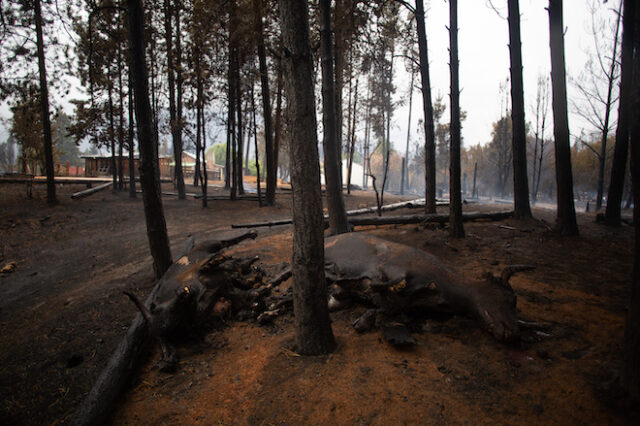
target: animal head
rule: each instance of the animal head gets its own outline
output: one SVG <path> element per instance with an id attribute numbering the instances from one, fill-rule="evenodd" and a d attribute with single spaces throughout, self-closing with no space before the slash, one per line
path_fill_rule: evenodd
<path id="1" fill-rule="evenodd" d="M 514 291 L 509 282 L 510 277 L 517 272 L 535 269 L 531 266 L 521 265 L 513 265 L 505 268 L 499 278 L 491 273 L 484 274 L 484 281 L 480 282 L 483 288 L 483 291 L 478 292 L 477 310 L 477 314 L 483 321 L 488 330 L 497 340 L 510 342 L 518 340 L 519 336 L 519 332 L 516 313 L 516 307 L 517 299 Z"/>

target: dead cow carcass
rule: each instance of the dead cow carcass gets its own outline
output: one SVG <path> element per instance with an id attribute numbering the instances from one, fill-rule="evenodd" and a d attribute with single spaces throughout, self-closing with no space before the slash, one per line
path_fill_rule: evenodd
<path id="1" fill-rule="evenodd" d="M 518 323 L 515 311 L 517 298 L 508 282 L 511 275 L 517 271 L 533 269 L 529 266 L 514 266 L 506 268 L 500 278 L 487 273 L 484 280 L 471 280 L 444 267 L 438 257 L 406 245 L 395 243 L 362 233 L 348 233 L 330 237 L 325 241 L 325 270 L 327 279 L 331 284 L 330 306 L 343 305 L 345 300 L 358 299 L 379 308 L 384 314 L 391 315 L 420 310 L 442 311 L 470 316 L 481 320 L 488 331 L 499 341 L 512 341 L 518 338 Z"/>
<path id="2" fill-rule="evenodd" d="M 213 319 L 226 316 L 231 309 L 250 308 L 262 295 L 261 290 L 252 288 L 255 282 L 262 282 L 262 270 L 251 266 L 257 258 L 241 259 L 234 259 L 221 254 L 221 250 L 249 238 L 256 238 L 255 230 L 224 239 L 207 241 L 196 245 L 192 237 L 188 242 L 183 255 L 166 272 L 152 297 L 148 307 L 130 292 L 125 292 L 138 307 L 149 326 L 151 334 L 159 341 L 163 354 L 159 367 L 164 371 L 174 370 L 177 361 L 175 343 L 199 328 L 204 327 Z"/>

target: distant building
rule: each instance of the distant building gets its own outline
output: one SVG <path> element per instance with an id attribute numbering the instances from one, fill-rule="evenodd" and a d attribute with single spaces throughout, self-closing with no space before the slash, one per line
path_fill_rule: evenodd
<path id="1" fill-rule="evenodd" d="M 210 152 L 205 155 L 207 172 L 207 177 L 209 181 L 215 180 L 219 181 L 223 180 L 224 172 L 224 167 L 216 164 L 215 161 L 215 155 L 212 149 Z M 183 174 L 185 179 L 192 179 L 195 173 L 196 157 L 195 153 L 184 151 L 182 153 L 182 164 Z M 170 157 L 170 176 L 173 176 L 175 164 L 173 157 Z"/>
<path id="2" fill-rule="evenodd" d="M 84 176 L 91 177 L 108 176 L 112 176 L 112 155 L 86 155 L 80 157 L 85 160 Z M 170 166 L 170 162 L 171 158 L 163 156 L 159 158 L 160 177 L 172 177 L 172 169 Z M 128 156 L 122 156 L 122 163 L 124 177 L 129 175 L 129 161 Z M 135 173 L 137 176 L 140 164 L 139 156 L 136 153 L 134 157 L 134 167 Z M 115 156 L 116 168 L 117 173 L 120 162 L 119 156 Z"/>

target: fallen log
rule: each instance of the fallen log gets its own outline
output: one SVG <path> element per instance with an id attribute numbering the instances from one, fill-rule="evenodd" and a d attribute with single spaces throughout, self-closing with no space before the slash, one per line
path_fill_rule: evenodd
<path id="1" fill-rule="evenodd" d="M 111 185 L 112 185 L 112 182 L 108 182 L 101 185 L 81 191 L 75 193 L 71 195 L 72 200 L 73 199 L 77 199 L 82 198 L 103 190 L 107 188 Z"/>
<path id="2" fill-rule="evenodd" d="M 430 215 L 411 215 L 395 216 L 377 217 L 355 218 L 349 220 L 349 223 L 354 226 L 363 226 L 374 225 L 378 226 L 385 225 L 415 224 L 432 223 L 438 223 L 443 224 L 449 221 L 449 214 L 432 214 Z M 491 213 L 471 212 L 463 214 L 463 221 L 489 220 L 492 221 L 502 220 L 513 216 L 513 211 L 507 212 L 495 212 Z"/>
<path id="3" fill-rule="evenodd" d="M 384 205 L 381 207 L 381 211 L 392 211 L 404 208 L 419 208 L 425 206 L 425 199 L 423 198 L 412 200 Z M 347 216 L 354 216 L 372 213 L 377 213 L 377 206 L 371 207 L 351 210 L 347 211 Z M 447 202 L 437 202 L 436 205 L 439 206 L 447 206 L 450 204 Z"/>
<path id="4" fill-rule="evenodd" d="M 350 218 L 349 223 L 353 226 L 384 225 L 416 224 L 429 223 L 447 223 L 449 220 L 449 214 L 431 214 L 429 215 L 407 215 L 395 216 L 356 218 Z M 502 220 L 513 216 L 513 210 L 506 212 L 495 212 L 491 213 L 471 212 L 463 214 L 463 221 L 489 220 L 492 221 Z M 250 223 L 244 224 L 232 224 L 231 228 L 246 228 L 267 227 L 283 225 L 288 225 L 292 223 L 291 218 L 271 221 Z M 324 222 L 328 224 L 326 216 Z"/>
<path id="5" fill-rule="evenodd" d="M 176 196 L 180 195 L 176 192 L 168 191 L 164 191 L 163 190 L 162 195 L 171 196 Z M 191 197 L 198 198 L 198 194 L 192 193 L 185 193 L 185 195 Z M 142 192 L 142 190 L 136 190 L 136 193 L 141 194 Z"/>
<path id="6" fill-rule="evenodd" d="M 150 332 L 160 327 L 159 322 L 145 320 L 144 316 L 151 314 L 162 320 L 167 319 L 167 305 L 178 306 L 183 299 L 182 294 L 176 291 L 197 284 L 201 267 L 224 248 L 249 238 L 256 238 L 255 230 L 228 238 L 195 245 L 193 237 L 189 239 L 177 260 L 172 265 L 154 287 L 143 305 L 142 312 L 136 315 L 123 339 L 114 352 L 92 388 L 76 410 L 70 425 L 90 425 L 101 424 L 107 421 L 111 408 L 130 381 L 148 347 Z M 171 355 L 171 349 L 162 341 L 163 356 Z M 196 293 L 186 290 L 187 294 Z"/>
<path id="7" fill-rule="evenodd" d="M 208 195 L 206 200 L 213 201 L 229 201 L 230 197 L 229 196 L 219 195 Z M 240 196 L 240 195 L 236 197 L 236 201 L 238 200 L 253 201 L 259 201 L 259 199 L 257 195 L 244 195 Z M 196 194 L 195 193 L 194 198 L 198 199 L 202 199 L 202 194 Z"/>

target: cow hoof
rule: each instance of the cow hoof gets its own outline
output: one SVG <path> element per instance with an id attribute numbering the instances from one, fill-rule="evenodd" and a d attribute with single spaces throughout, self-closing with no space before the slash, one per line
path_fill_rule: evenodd
<path id="1" fill-rule="evenodd" d="M 369 309 L 366 311 L 352 323 L 353 328 L 359 333 L 363 333 L 369 331 L 374 327 L 376 320 L 376 309 Z"/>

